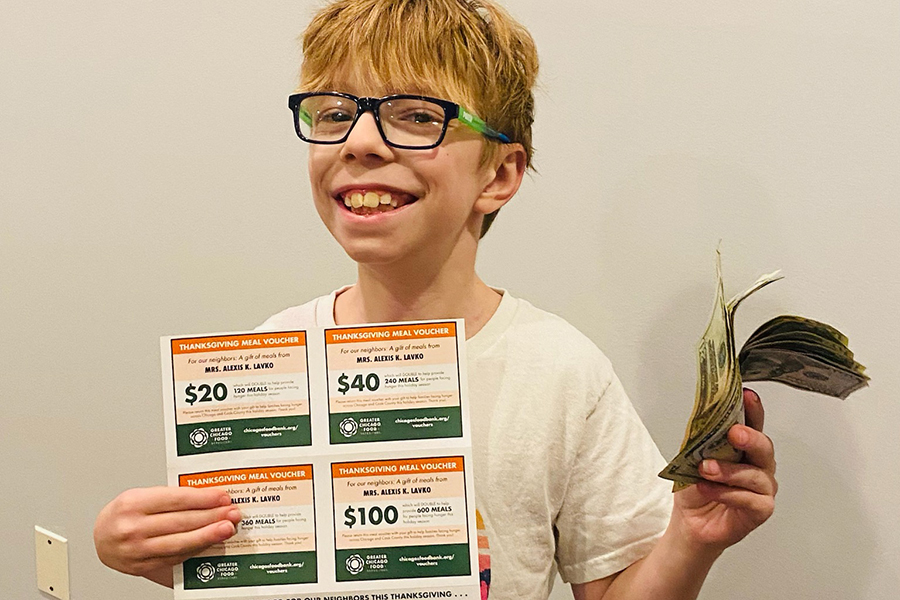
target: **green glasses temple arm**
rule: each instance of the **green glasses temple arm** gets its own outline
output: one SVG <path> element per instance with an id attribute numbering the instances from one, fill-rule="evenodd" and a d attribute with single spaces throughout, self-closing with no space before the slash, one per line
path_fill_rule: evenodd
<path id="1" fill-rule="evenodd" d="M 313 125 L 312 124 L 312 117 L 310 113 L 301 105 L 297 107 L 298 109 L 298 115 L 301 120 L 309 126 Z"/>
<path id="2" fill-rule="evenodd" d="M 458 108 L 457 118 L 462 122 L 476 131 L 488 137 L 497 139 L 505 143 L 510 143 L 511 140 L 504 134 L 491 128 L 481 119 L 460 105 Z"/>

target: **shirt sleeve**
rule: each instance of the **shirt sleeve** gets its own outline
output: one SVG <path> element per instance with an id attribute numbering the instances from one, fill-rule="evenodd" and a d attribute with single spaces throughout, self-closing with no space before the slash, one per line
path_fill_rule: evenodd
<path id="1" fill-rule="evenodd" d="M 664 531 L 671 515 L 673 500 L 670 483 L 656 476 L 666 463 L 634 409 L 617 377 L 614 375 L 587 417 L 564 499 L 555 523 L 558 537 L 556 558 L 562 579 L 569 583 L 583 583 L 603 578 L 618 572 L 648 554 Z"/>

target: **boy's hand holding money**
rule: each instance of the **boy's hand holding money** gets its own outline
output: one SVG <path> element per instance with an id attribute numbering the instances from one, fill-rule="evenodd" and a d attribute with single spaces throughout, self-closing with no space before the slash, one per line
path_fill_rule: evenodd
<path id="1" fill-rule="evenodd" d="M 739 541 L 770 517 L 774 510 L 774 498 L 778 488 L 775 476 L 776 466 L 772 441 L 763 433 L 764 411 L 758 395 L 753 391 L 745 389 L 743 395 L 746 425 L 733 425 L 728 433 L 728 440 L 735 448 L 744 452 L 743 462 L 736 463 L 706 459 L 701 465 L 700 474 L 705 480 L 675 493 L 675 506 L 670 527 L 680 534 L 681 539 L 718 552 Z"/>

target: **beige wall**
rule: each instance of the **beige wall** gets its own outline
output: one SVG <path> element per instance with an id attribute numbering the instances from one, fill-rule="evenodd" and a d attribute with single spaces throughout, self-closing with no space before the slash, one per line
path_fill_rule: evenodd
<path id="1" fill-rule="evenodd" d="M 715 246 L 721 238 L 727 287 L 733 293 L 765 271 L 783 268 L 788 278 L 743 304 L 736 323 L 741 337 L 774 313 L 793 312 L 828 321 L 849 334 L 852 348 L 874 377 L 872 387 L 842 402 L 773 385 L 758 385 L 767 407 L 767 430 L 777 443 L 781 489 L 776 517 L 717 564 L 702 598 L 781 600 L 785 598 L 889 600 L 900 584 L 900 494 L 896 349 L 900 331 L 900 241 L 900 9 L 894 0 L 664 3 L 644 0 L 593 2 L 507 2 L 536 36 L 544 64 L 535 138 L 538 168 L 484 242 L 479 266 L 485 279 L 566 317 L 607 350 L 664 455 L 675 453 L 692 403 L 695 372 L 692 353 L 711 306 Z M 298 68 L 295 40 L 311 11 L 309 2 L 46 2 L 7 0 L 0 11 L 0 469 L 6 499 L 0 561 L 2 597 L 35 600 L 32 529 L 36 523 L 69 537 L 73 599 L 164 599 L 170 593 L 103 569 L 93 554 L 90 527 L 103 504 L 124 488 L 165 481 L 157 340 L 159 335 L 248 328 L 274 312 L 352 280 L 353 267 L 317 223 L 305 182 L 305 148 L 292 132 L 286 100 Z"/>

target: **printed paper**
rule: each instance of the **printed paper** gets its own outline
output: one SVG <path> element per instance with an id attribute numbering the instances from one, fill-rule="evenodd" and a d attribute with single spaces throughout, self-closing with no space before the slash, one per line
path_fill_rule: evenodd
<path id="1" fill-rule="evenodd" d="M 226 490 L 243 515 L 235 536 L 188 560 L 174 570 L 176 599 L 332 600 L 351 597 L 361 600 L 399 600 L 405 598 L 480 598 L 463 321 L 457 320 L 309 329 L 305 331 L 247 332 L 161 338 L 169 484 L 186 487 L 217 487 Z"/>

